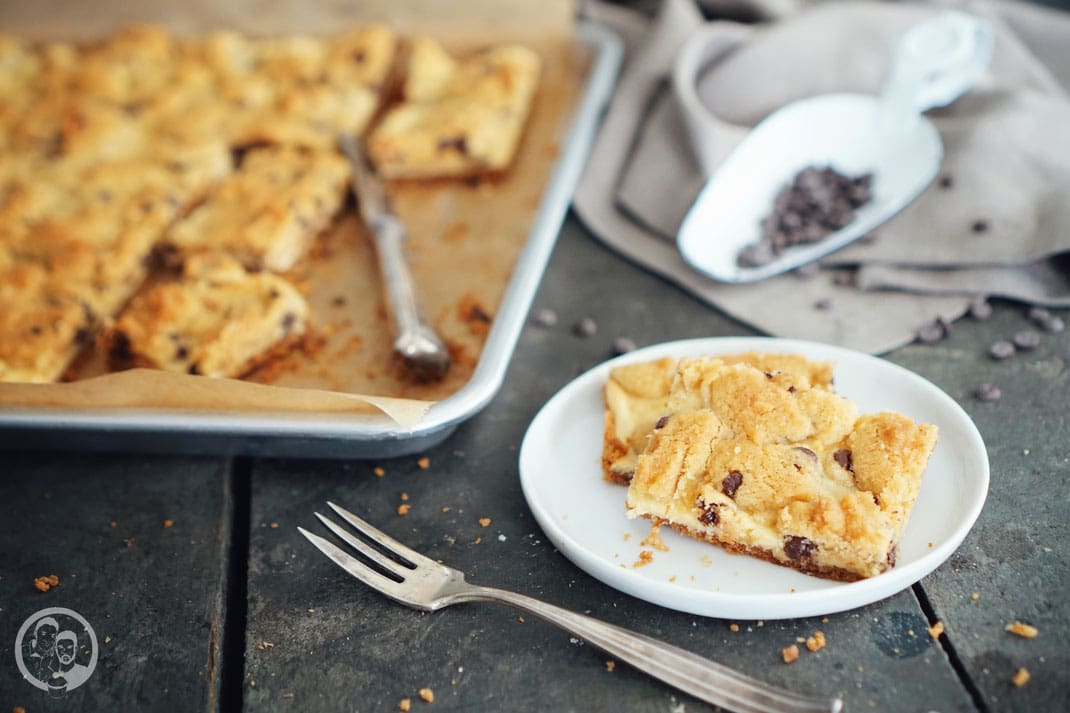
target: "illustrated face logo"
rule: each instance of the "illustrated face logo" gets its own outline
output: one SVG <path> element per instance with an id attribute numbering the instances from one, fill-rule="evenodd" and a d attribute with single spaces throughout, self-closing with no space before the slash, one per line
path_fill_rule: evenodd
<path id="1" fill-rule="evenodd" d="M 57 607 L 52 607 L 35 612 L 23 622 L 15 641 L 15 656 L 17 665 L 24 679 L 32 685 L 54 696 L 61 696 L 85 683 L 95 670 L 98 656 L 98 646 L 95 633 L 86 619 L 73 610 Z"/>

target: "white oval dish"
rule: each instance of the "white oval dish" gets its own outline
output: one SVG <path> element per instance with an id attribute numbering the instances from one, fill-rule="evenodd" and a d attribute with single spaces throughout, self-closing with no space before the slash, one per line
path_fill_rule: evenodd
<path id="1" fill-rule="evenodd" d="M 851 609 L 879 600 L 912 585 L 945 561 L 961 543 L 981 511 L 988 490 L 989 466 L 985 446 L 972 420 L 951 397 L 918 375 L 882 359 L 838 347 L 795 340 L 744 337 L 695 339 L 654 345 L 601 364 L 573 380 L 546 403 L 529 426 L 520 451 L 519 468 L 523 493 L 538 523 L 557 548 L 581 569 L 616 589 L 661 606 L 709 617 L 744 619 L 774 619 L 815 616 Z M 939 427 L 939 440 L 925 474 L 920 494 L 900 545 L 897 565 L 886 573 L 859 582 L 843 583 L 810 576 L 748 556 L 734 555 L 662 527 L 661 538 L 669 551 L 653 550 L 652 562 L 635 567 L 651 527 L 647 520 L 627 520 L 624 510 L 626 487 L 602 481 L 600 464 L 603 426 L 602 389 L 611 367 L 658 358 L 738 353 L 745 351 L 789 352 L 834 362 L 836 390 L 856 402 L 861 413 L 894 410 Z"/>

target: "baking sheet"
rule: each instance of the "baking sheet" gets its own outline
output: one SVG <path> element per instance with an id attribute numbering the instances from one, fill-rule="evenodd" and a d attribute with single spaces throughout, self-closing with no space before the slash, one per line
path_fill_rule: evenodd
<path id="1" fill-rule="evenodd" d="M 609 96 L 620 60 L 619 41 L 603 28 L 581 24 L 575 36 L 576 45 L 591 51 L 585 74 L 574 74 L 575 64 L 550 64 L 543 86 L 576 84 L 571 107 L 544 102 L 548 114 L 531 118 L 535 141 L 526 139 L 514 171 L 498 181 L 458 184 L 447 190 L 431 183 L 394 186 L 398 211 L 410 225 L 414 240 L 409 246 L 415 275 L 427 288 L 423 297 L 430 316 L 455 346 L 458 367 L 449 381 L 439 385 L 390 388 L 390 368 L 347 368 L 345 360 L 377 349 L 389 351 L 389 340 L 367 339 L 367 329 L 385 328 L 385 316 L 375 274 L 349 275 L 346 267 L 373 266 L 368 239 L 354 218 L 340 222 L 321 248 L 346 253 L 351 259 L 321 262 L 337 273 L 332 280 L 313 272 L 305 276 L 313 303 L 322 314 L 341 309 L 337 323 L 325 323 L 322 351 L 312 357 L 321 381 L 300 362 L 306 355 L 294 354 L 292 363 L 257 377 L 278 385 L 303 387 L 305 409 L 275 406 L 269 397 L 257 407 L 222 412 L 193 404 L 178 410 L 173 399 L 139 401 L 135 410 L 116 402 L 109 408 L 74 408 L 50 399 L 33 398 L 31 388 L 16 388 L 0 394 L 0 444 L 30 446 L 61 441 L 66 446 L 181 451 L 367 457 L 397 455 L 421 450 L 445 438 L 459 423 L 481 409 L 497 392 L 569 202 L 601 110 Z M 327 390 L 329 398 L 363 392 L 418 398 L 424 402 L 380 412 L 385 402 L 363 400 L 377 411 L 315 408 L 317 397 Z M 534 187 L 526 193 L 509 189 L 512 179 Z M 433 243 L 448 243 L 447 262 L 442 251 L 428 248 Z M 528 173 L 541 170 L 547 175 L 544 183 Z M 364 307 L 363 319 L 355 316 L 352 305 Z M 256 385 L 236 382 L 235 393 Z M 150 371 L 139 378 L 154 380 L 159 374 Z M 569 63 L 581 56 L 569 50 Z M 449 279 L 427 279 L 434 272 Z M 483 211 L 488 201 L 499 208 Z M 515 264 L 510 273 L 502 264 Z"/>

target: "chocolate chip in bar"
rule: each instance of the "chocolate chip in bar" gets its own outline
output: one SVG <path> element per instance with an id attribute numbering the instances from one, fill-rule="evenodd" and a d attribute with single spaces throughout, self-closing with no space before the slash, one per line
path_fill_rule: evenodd
<path id="1" fill-rule="evenodd" d="M 785 538 L 784 547 L 784 551 L 789 559 L 796 560 L 807 558 L 817 549 L 817 544 L 811 540 L 800 536 L 789 536 Z"/>
<path id="2" fill-rule="evenodd" d="M 743 476 L 741 472 L 737 470 L 732 470 L 722 481 L 722 490 L 727 497 L 735 499 L 736 493 L 743 482 Z"/>

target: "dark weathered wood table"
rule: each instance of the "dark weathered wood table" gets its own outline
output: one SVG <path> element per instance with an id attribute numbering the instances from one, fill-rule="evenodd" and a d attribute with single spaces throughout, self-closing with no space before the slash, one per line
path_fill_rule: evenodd
<path id="1" fill-rule="evenodd" d="M 614 338 L 626 335 L 641 345 L 688 337 L 751 334 L 749 330 L 605 250 L 572 218 L 565 227 L 535 304 L 558 312 L 559 325 L 525 329 L 503 388 L 494 401 L 438 448 L 410 457 L 379 461 L 260 460 L 62 452 L 7 452 L 0 471 L 0 647 L 0 711 L 173 711 L 177 710 L 394 711 L 408 697 L 414 710 L 591 711 L 698 711 L 706 706 L 624 665 L 607 667 L 607 656 L 556 628 L 498 605 L 468 604 L 430 615 L 403 608 L 347 576 L 312 548 L 297 532 L 328 499 L 347 505 L 410 545 L 466 572 L 470 581 L 516 590 L 648 634 L 730 665 L 759 679 L 804 692 L 843 695 L 849 711 L 1070 711 L 1070 563 L 1070 420 L 1070 333 L 1044 334 L 1038 349 L 999 363 L 985 356 L 989 343 L 1028 327 L 1021 306 L 998 303 L 990 321 L 961 321 L 949 338 L 933 346 L 911 345 L 887 356 L 933 381 L 965 407 L 986 439 L 993 472 L 989 499 L 977 525 L 956 555 L 923 582 L 877 604 L 824 618 L 761 622 L 702 618 L 653 606 L 607 587 L 573 566 L 547 542 L 524 502 L 518 479 L 517 452 L 526 428 L 539 407 L 571 378 L 608 357 Z M 99 642 L 99 665 L 86 683 L 60 698 L 25 683 L 11 655 L 21 624 L 47 606 L 71 608 L 91 622 Z M 789 666 L 781 662 L 780 649 L 817 630 L 824 631 L 829 645 Z M 980 382 L 995 382 L 1004 394 L 997 403 L 981 403 L 971 393 Z M 572 322 L 588 315 L 598 321 L 599 333 L 584 340 L 570 332 Z M 1039 636 L 1026 640 L 1004 630 L 1017 619 L 1037 626 Z M 57 574 L 59 586 L 38 592 L 34 578 Z M 1033 678 L 1019 688 L 1010 679 L 1022 666 Z M 926 632 L 937 619 L 947 628 L 938 642 Z M 403 517 L 396 513 L 405 496 L 412 509 Z M 424 687 L 434 691 L 433 704 L 418 697 Z"/>

